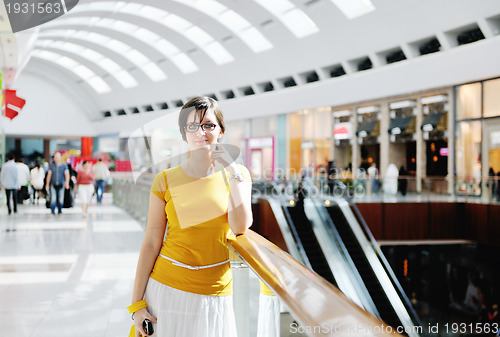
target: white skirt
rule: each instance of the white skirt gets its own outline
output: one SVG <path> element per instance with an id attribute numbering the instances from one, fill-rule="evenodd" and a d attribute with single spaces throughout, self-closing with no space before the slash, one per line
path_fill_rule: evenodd
<path id="1" fill-rule="evenodd" d="M 260 294 L 259 299 L 259 307 L 258 322 L 257 337 L 279 337 L 281 328 L 280 327 L 280 302 L 279 297 Z"/>
<path id="2" fill-rule="evenodd" d="M 153 324 L 155 337 L 237 337 L 235 318 L 233 308 L 232 296 L 212 296 L 196 294 L 183 291 L 170 287 L 150 278 L 145 293 L 145 299 L 148 305 L 147 309 L 150 314 L 157 318 L 157 323 Z"/>
<path id="3" fill-rule="evenodd" d="M 78 185 L 78 193 L 83 204 L 90 204 L 92 196 L 94 192 L 94 185 L 92 184 L 80 184 L 82 185 Z"/>

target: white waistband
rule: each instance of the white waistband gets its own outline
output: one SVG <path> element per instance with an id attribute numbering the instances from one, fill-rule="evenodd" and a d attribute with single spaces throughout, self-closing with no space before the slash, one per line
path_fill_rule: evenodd
<path id="1" fill-rule="evenodd" d="M 159 256 L 167 260 L 171 261 L 173 265 L 183 267 L 192 270 L 197 270 L 209 268 L 219 266 L 227 263 L 231 261 L 228 259 L 224 261 L 217 263 L 208 265 L 198 266 L 194 266 L 188 265 L 168 257 L 161 254 L 159 254 Z"/>

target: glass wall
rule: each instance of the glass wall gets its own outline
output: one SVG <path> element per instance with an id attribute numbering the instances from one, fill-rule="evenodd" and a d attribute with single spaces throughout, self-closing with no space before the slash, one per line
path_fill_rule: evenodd
<path id="1" fill-rule="evenodd" d="M 457 179 L 464 179 L 458 188 L 459 193 L 464 192 L 468 194 L 488 196 L 484 192 L 492 189 L 486 188 L 492 185 L 491 181 L 500 171 L 500 78 L 458 86 L 455 91 L 456 117 L 456 146 L 455 150 L 456 158 L 455 162 Z M 494 188 L 490 194 L 495 197 Z"/>
<path id="2" fill-rule="evenodd" d="M 480 118 L 481 116 L 481 83 L 474 83 L 472 84 L 463 85 L 457 88 L 456 95 L 456 119 L 458 120 Z"/>
<path id="3" fill-rule="evenodd" d="M 485 81 L 483 86 L 484 94 L 484 117 L 491 117 L 500 116 L 500 79 L 495 79 L 493 80 Z"/>

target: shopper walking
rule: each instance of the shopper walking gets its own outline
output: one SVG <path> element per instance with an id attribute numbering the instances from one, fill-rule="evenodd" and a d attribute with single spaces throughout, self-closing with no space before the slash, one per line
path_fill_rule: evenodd
<path id="1" fill-rule="evenodd" d="M 19 187 L 18 196 L 18 203 L 24 204 L 24 200 L 30 199 L 29 198 L 29 191 L 30 171 L 28 165 L 24 164 L 24 160 L 21 156 L 17 160 L 16 164 L 18 171 L 18 180 L 20 188 Z"/>
<path id="2" fill-rule="evenodd" d="M 108 167 L 102 162 L 102 159 L 99 159 L 97 163 L 93 166 L 93 169 L 96 185 L 97 202 L 99 205 L 102 201 L 103 194 L 105 189 L 106 182 L 110 174 Z"/>
<path id="3" fill-rule="evenodd" d="M 4 188 L 6 193 L 7 201 L 8 214 L 11 215 L 12 211 L 10 201 L 12 198 L 13 205 L 13 209 L 14 213 L 17 213 L 17 193 L 20 188 L 18 177 L 18 171 L 17 166 L 14 160 L 14 155 L 8 155 L 7 158 L 8 161 L 2 167 L 0 179 L 2 187 Z"/>
<path id="4" fill-rule="evenodd" d="M 74 188 L 74 192 L 75 196 L 78 192 L 82 205 L 82 214 L 84 218 L 86 218 L 89 205 L 91 201 L 92 196 L 94 192 L 94 174 L 92 170 L 88 161 L 83 161 L 82 168 L 78 171 L 76 183 Z"/>
<path id="5" fill-rule="evenodd" d="M 38 203 L 40 196 L 41 193 L 42 195 L 42 199 L 44 196 L 42 192 L 44 187 L 45 170 L 39 165 L 41 164 L 37 161 L 34 166 L 31 170 L 30 175 L 30 181 L 31 185 L 33 188 L 33 203 Z"/>
<path id="6" fill-rule="evenodd" d="M 47 191 L 50 191 L 51 199 L 50 207 L 52 215 L 55 215 L 55 210 L 57 206 L 59 216 L 62 216 L 62 211 L 64 192 L 65 189 L 69 189 L 69 172 L 66 164 L 62 162 L 61 152 L 55 151 L 53 158 L 53 163 L 49 166 L 49 170 L 47 176 L 46 185 L 45 187 Z"/>
<path id="7" fill-rule="evenodd" d="M 243 234 L 252 223 L 251 204 L 251 180 L 247 169 L 241 165 L 236 165 L 227 151 L 218 142 L 225 131 L 223 115 L 216 101 L 207 97 L 195 97 L 186 103 L 181 110 L 179 118 L 180 133 L 189 146 L 189 159 L 180 165 L 163 171 L 155 177 L 150 193 L 147 229 L 139 258 L 131 305 L 128 310 L 133 313 L 135 329 L 130 332 L 132 336 L 146 335 L 142 323 L 147 318 L 153 322 L 154 336 L 163 337 L 196 336 L 201 337 L 236 337 L 236 329 L 231 295 L 232 281 L 227 239 L 230 230 L 237 235 Z M 165 237 L 166 222 L 169 228 Z"/>

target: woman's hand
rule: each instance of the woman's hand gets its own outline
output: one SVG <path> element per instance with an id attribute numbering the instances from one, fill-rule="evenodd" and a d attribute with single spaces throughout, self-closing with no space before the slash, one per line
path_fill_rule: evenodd
<path id="1" fill-rule="evenodd" d="M 211 159 L 214 164 L 217 163 L 225 168 L 228 168 L 231 173 L 237 173 L 235 172 L 231 172 L 231 168 L 237 168 L 235 161 L 238 157 L 240 153 L 240 149 L 236 146 L 227 144 L 222 145 L 218 143 L 213 145 L 211 153 Z"/>
<path id="2" fill-rule="evenodd" d="M 148 319 L 153 323 L 157 323 L 157 319 L 151 315 L 149 313 L 145 308 L 142 309 L 134 313 L 134 317 L 135 335 L 136 337 L 147 336 L 142 326 L 143 321 L 147 318 Z"/>

